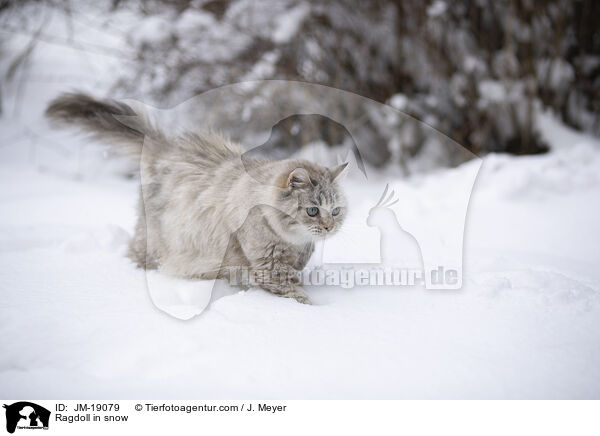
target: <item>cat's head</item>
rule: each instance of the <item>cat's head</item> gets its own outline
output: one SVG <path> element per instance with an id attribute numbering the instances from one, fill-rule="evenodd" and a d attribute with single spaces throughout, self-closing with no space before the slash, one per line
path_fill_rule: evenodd
<path id="1" fill-rule="evenodd" d="M 312 241 L 334 235 L 340 228 L 347 213 L 347 203 L 338 183 L 341 174 L 346 167 L 348 163 L 332 168 L 328 168 L 305 161 L 294 161 L 294 165 L 290 166 L 282 175 L 281 180 L 283 187 L 281 194 L 281 200 L 289 205 L 289 213 L 284 224 L 286 229 L 306 241 Z"/>

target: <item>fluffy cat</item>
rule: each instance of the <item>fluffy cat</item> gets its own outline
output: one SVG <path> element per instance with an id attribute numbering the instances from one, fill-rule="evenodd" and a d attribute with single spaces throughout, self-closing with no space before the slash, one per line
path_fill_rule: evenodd
<path id="1" fill-rule="evenodd" d="M 50 103 L 45 114 L 59 124 L 76 126 L 100 140 L 108 142 L 116 149 L 140 160 L 141 190 L 138 205 L 138 220 L 134 236 L 130 242 L 128 255 L 142 268 L 155 269 L 179 277 L 195 279 L 223 278 L 244 285 L 257 285 L 270 292 L 309 304 L 309 298 L 299 284 L 299 271 L 304 268 L 314 249 L 314 241 L 336 233 L 342 224 L 348 207 L 338 184 L 338 177 L 347 164 L 331 169 L 304 160 L 290 159 L 276 161 L 247 157 L 241 147 L 214 133 L 189 132 L 171 137 L 151 123 L 144 114 L 123 103 L 110 100 L 98 100 L 80 93 L 62 95 Z M 240 283 L 239 270 L 245 270 L 249 283 Z"/>

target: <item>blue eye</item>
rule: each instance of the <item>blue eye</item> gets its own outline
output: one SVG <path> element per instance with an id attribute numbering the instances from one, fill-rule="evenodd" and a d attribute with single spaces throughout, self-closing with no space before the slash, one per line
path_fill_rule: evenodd
<path id="1" fill-rule="evenodd" d="M 312 217 L 316 216 L 319 212 L 319 211 L 318 207 L 308 207 L 306 210 L 307 214 Z"/>
<path id="2" fill-rule="evenodd" d="M 337 216 L 340 212 L 340 208 L 338 207 L 337 207 L 333 209 L 331 213 L 332 213 L 333 216 Z"/>

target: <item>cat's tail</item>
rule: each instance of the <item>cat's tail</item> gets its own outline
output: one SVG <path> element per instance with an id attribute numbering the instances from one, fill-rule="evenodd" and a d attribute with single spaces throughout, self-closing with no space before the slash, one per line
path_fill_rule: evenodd
<path id="1" fill-rule="evenodd" d="M 80 92 L 63 94 L 51 101 L 46 110 L 45 114 L 55 124 L 62 127 L 74 127 L 92 135 L 93 138 L 112 145 L 116 150 L 126 154 L 139 155 L 145 138 L 158 139 L 162 134 L 155 128 L 144 113 L 138 113 L 130 106 L 124 103 L 113 100 L 99 100 Z"/>

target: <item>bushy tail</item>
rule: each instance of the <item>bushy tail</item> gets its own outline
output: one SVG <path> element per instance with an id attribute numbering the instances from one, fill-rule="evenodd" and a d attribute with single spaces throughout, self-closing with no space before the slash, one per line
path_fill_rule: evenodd
<path id="1" fill-rule="evenodd" d="M 145 135 L 156 137 L 157 133 L 144 114 L 136 113 L 136 111 L 126 104 L 112 100 L 98 100 L 82 93 L 65 93 L 53 100 L 46 109 L 46 116 L 59 126 L 74 127 L 92 135 L 96 139 L 114 145 L 117 150 L 130 154 L 139 155 Z"/>

